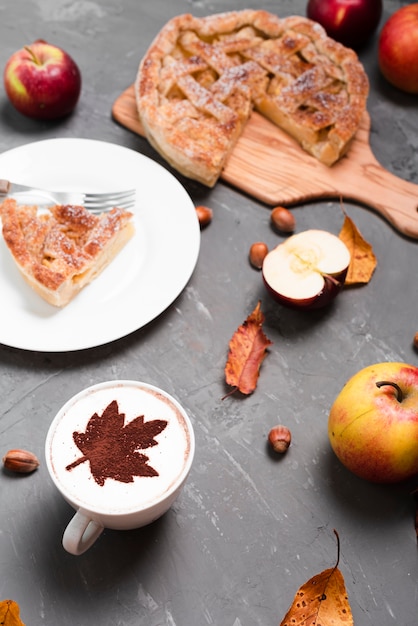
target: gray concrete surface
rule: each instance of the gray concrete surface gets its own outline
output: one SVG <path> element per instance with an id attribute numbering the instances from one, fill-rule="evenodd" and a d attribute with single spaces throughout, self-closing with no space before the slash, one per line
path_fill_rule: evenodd
<path id="1" fill-rule="evenodd" d="M 21 478 L 0 471 L 0 599 L 12 598 L 20 604 L 22 620 L 29 626 L 273 626 L 281 622 L 300 584 L 336 562 L 335 528 L 341 539 L 341 570 L 344 576 L 356 626 L 417 626 L 418 607 L 418 567 L 413 502 L 410 493 L 417 481 L 395 486 L 372 485 L 356 478 L 340 465 L 330 449 L 327 436 L 327 411 L 346 380 L 364 366 L 389 359 L 418 364 L 412 341 L 417 328 L 417 242 L 403 237 L 371 210 L 346 201 L 345 207 L 375 251 L 379 265 L 369 286 L 344 291 L 332 307 L 309 314 L 296 313 L 276 305 L 264 292 L 260 275 L 247 264 L 249 245 L 258 238 L 272 245 L 281 238 L 269 228 L 269 208 L 220 182 L 210 191 L 191 181 L 181 180 L 196 204 L 206 204 L 214 210 L 213 223 L 203 231 L 198 265 L 184 291 L 168 309 L 146 327 L 110 344 L 77 352 L 61 353 L 32 352 L 0 345 L 0 455 L 10 448 L 29 448 L 43 460 L 35 474 Z M 184 492 L 166 516 L 145 529 L 125 532 L 105 531 L 94 547 L 81 557 L 70 556 L 61 547 L 61 535 L 72 513 L 50 481 L 43 458 L 45 435 L 56 412 L 69 397 L 90 384 L 116 378 L 137 378 L 164 388 L 186 407 L 194 424 L 197 444 L 195 461 Z M 243 7 L 237 0 L 110 1 L 4 0 L 0 5 L 0 66 L 14 51 L 40 37 L 69 51 L 82 69 L 83 85 L 80 102 L 73 116 L 52 124 L 22 118 L 11 106 L 0 87 L 0 151 L 50 137 L 84 137 L 118 143 L 164 163 L 145 141 L 111 120 L 111 104 L 134 80 L 139 62 L 154 35 L 170 16 L 188 11 L 200 15 Z M 418 100 L 391 88 L 378 73 L 376 36 L 360 54 L 370 79 L 371 146 L 376 157 L 385 168 L 418 185 Z M 244 398 L 237 395 L 222 399 L 226 392 L 223 373 L 230 336 L 260 300 L 266 317 L 265 331 L 273 344 L 263 365 L 256 393 Z M 294 208 L 298 231 L 314 227 L 339 232 L 341 216 L 338 200 L 308 203 Z M 277 460 L 266 446 L 268 430 L 279 421 L 289 425 L 294 441 L 286 456 Z M 254 1 L 252 5 L 285 15 L 306 13 L 303 0 Z M 385 0 L 383 21 L 406 1 Z M 0 300 L 0 324 L 6 302 Z"/>

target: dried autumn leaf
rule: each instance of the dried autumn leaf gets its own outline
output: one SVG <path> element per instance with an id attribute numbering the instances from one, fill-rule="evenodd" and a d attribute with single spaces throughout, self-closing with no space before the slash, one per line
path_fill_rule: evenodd
<path id="1" fill-rule="evenodd" d="M 290 609 L 279 626 L 353 626 L 353 620 L 343 576 L 338 568 L 339 556 L 339 540 L 336 532 L 338 543 L 338 556 L 336 565 L 314 576 L 298 589 Z"/>
<path id="2" fill-rule="evenodd" d="M 236 388 L 242 393 L 247 395 L 252 393 L 256 387 L 261 364 L 266 355 L 266 350 L 272 343 L 265 335 L 262 329 L 262 325 L 265 319 L 261 309 L 261 302 L 259 301 L 253 312 L 247 318 L 240 327 L 236 330 L 229 343 L 229 352 L 225 370 L 226 383 Z"/>
<path id="3" fill-rule="evenodd" d="M 346 286 L 369 283 L 377 264 L 377 260 L 374 254 L 372 246 L 365 240 L 353 221 L 346 214 L 344 222 L 338 237 L 342 240 L 350 251 L 351 259 L 345 282 Z"/>
<path id="4" fill-rule="evenodd" d="M 19 605 L 15 601 L 11 600 L 4 600 L 0 602 L 0 625 L 9 626 L 25 626 L 25 624 L 21 621 L 20 616 L 20 612 Z"/>
<path id="5" fill-rule="evenodd" d="M 125 414 L 119 412 L 117 401 L 113 400 L 106 408 L 100 417 L 96 412 L 90 419 L 84 433 L 73 432 L 73 441 L 84 455 L 66 467 L 69 472 L 84 461 L 90 461 L 90 470 L 97 484 L 103 486 L 107 477 L 125 483 L 133 482 L 133 476 L 158 476 L 158 472 L 147 463 L 149 459 L 146 455 L 138 452 L 138 450 L 158 445 L 154 437 L 167 427 L 167 420 L 156 420 L 144 421 L 143 414 L 124 425 Z M 109 458 L 113 460 L 109 464 Z"/>

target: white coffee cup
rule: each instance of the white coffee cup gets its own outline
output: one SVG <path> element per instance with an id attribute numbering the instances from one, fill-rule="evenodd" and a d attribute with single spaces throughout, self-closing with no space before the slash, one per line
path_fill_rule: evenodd
<path id="1" fill-rule="evenodd" d="M 191 468 L 195 447 L 193 427 L 184 409 L 172 396 L 150 384 L 128 380 L 119 380 L 100 383 L 83 390 L 70 399 L 59 411 L 52 422 L 46 437 L 45 452 L 47 467 L 53 481 L 64 498 L 77 511 L 65 530 L 62 540 L 64 548 L 72 554 L 80 555 L 94 543 L 104 528 L 125 530 L 142 527 L 162 516 L 170 507 L 182 489 Z"/>

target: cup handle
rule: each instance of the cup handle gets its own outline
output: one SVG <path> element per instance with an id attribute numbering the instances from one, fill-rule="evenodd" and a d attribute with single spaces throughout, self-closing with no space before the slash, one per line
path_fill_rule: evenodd
<path id="1" fill-rule="evenodd" d="M 102 525 L 94 521 L 87 515 L 78 510 L 75 514 L 65 529 L 62 540 L 62 544 L 66 551 L 74 555 L 80 555 L 89 549 L 100 535 L 104 529 Z"/>

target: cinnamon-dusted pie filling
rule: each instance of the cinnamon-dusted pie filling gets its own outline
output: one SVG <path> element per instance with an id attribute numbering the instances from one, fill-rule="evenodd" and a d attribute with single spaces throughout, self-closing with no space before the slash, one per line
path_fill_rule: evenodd
<path id="1" fill-rule="evenodd" d="M 138 113 L 148 140 L 163 157 L 182 174 L 210 186 L 215 184 L 228 157 L 254 108 L 296 139 L 304 149 L 329 167 L 345 153 L 357 129 L 366 106 L 369 85 L 366 73 L 355 52 L 328 37 L 320 25 L 304 17 L 293 16 L 282 19 L 268 12 L 247 9 L 197 18 L 187 14 L 175 17 L 166 24 L 153 41 L 140 64 L 135 85 Z"/>
<path id="2" fill-rule="evenodd" d="M 118 207 L 96 216 L 81 206 L 67 205 L 57 205 L 41 211 L 35 206 L 20 205 L 13 199 L 7 198 L 0 207 L 3 237 L 24 279 L 38 294 L 51 304 L 60 307 L 65 305 L 86 285 L 96 278 L 113 259 L 134 233 L 131 213 Z"/>

